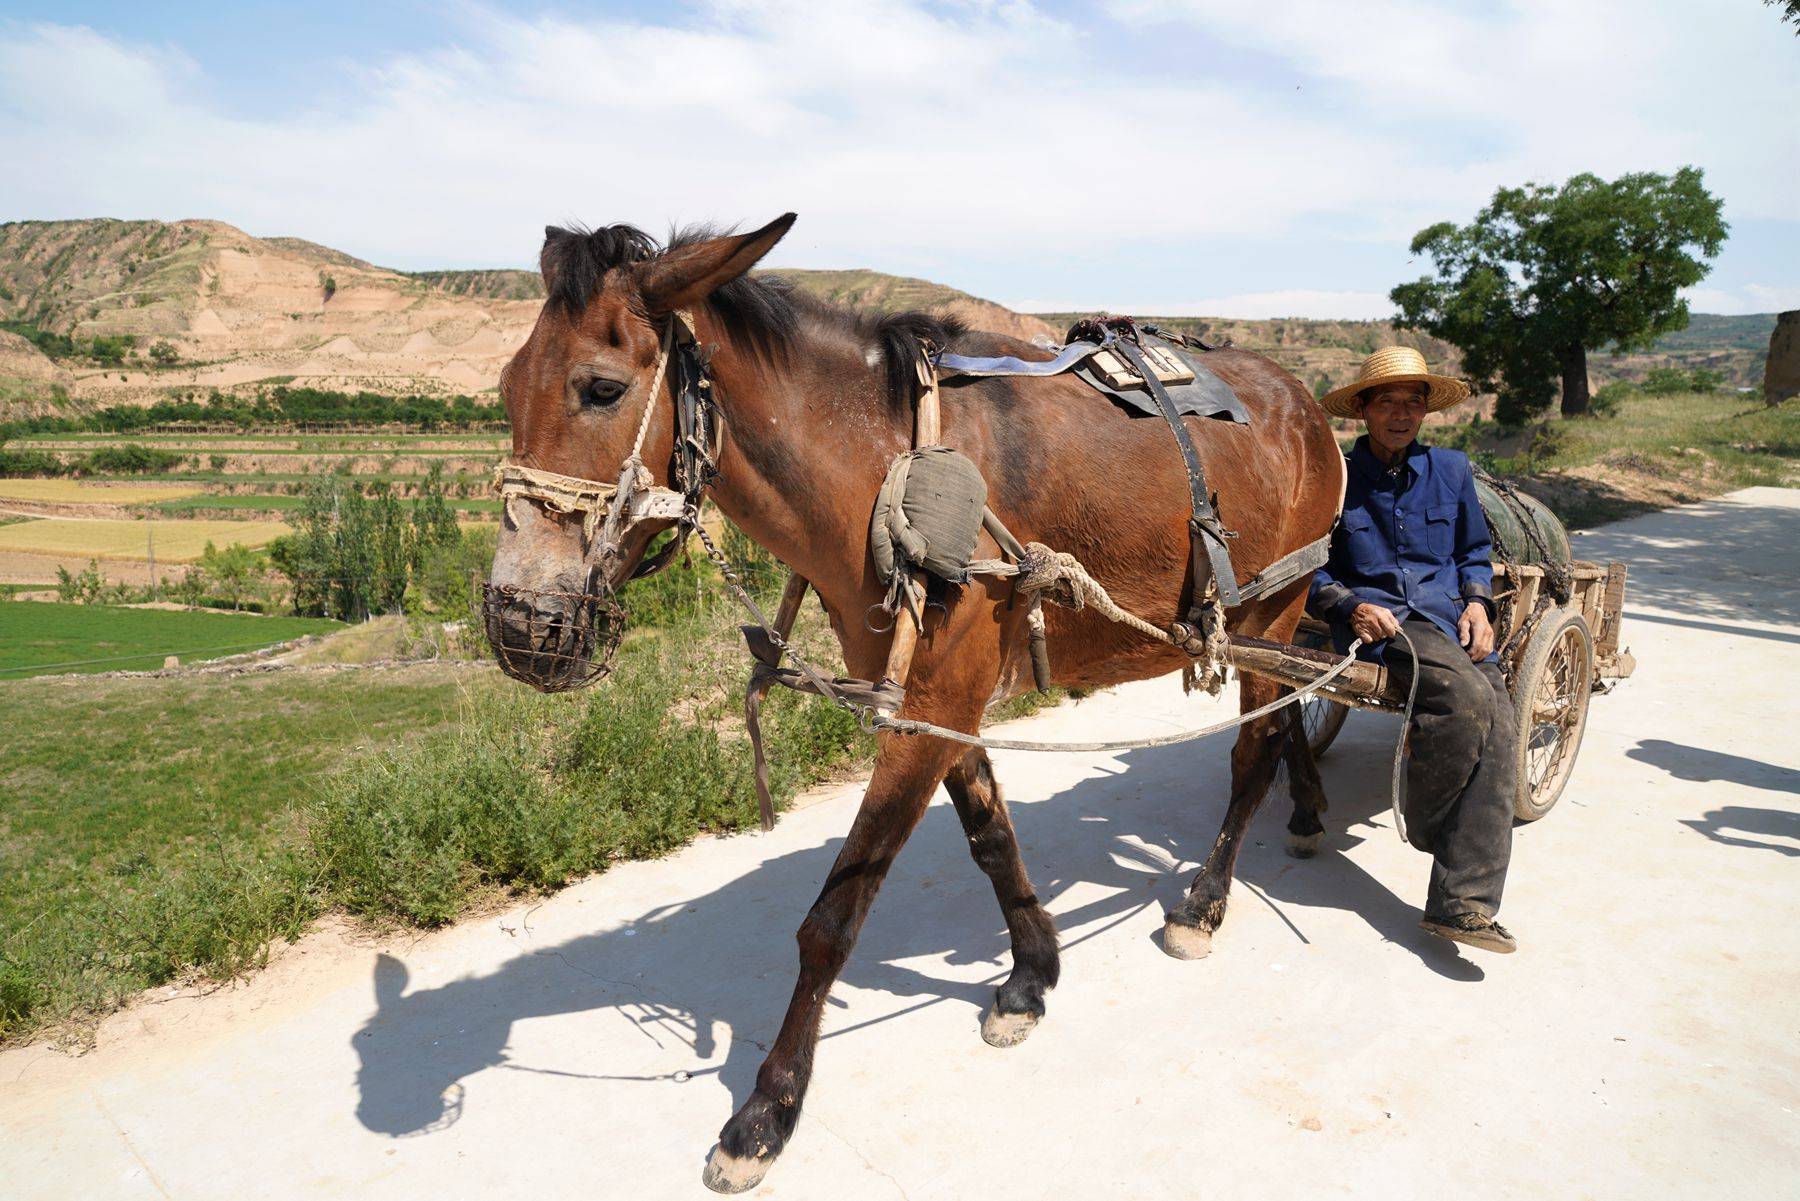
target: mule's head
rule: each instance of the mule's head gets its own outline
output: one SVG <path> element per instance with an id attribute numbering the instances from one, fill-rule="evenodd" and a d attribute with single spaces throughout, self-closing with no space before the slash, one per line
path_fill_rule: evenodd
<path id="1" fill-rule="evenodd" d="M 629 225 L 589 231 L 548 228 L 540 262 L 547 298 L 529 338 L 501 373 L 501 391 L 511 423 L 513 462 L 536 470 L 606 484 L 616 482 L 643 426 L 642 462 L 654 484 L 670 488 L 676 417 L 667 379 L 656 380 L 671 314 L 697 309 L 744 274 L 780 240 L 796 219 L 790 214 L 745 235 L 675 238 L 666 250 Z M 657 535 L 674 524 L 668 519 L 630 522 L 616 532 L 616 544 L 596 547 L 600 532 L 590 514 L 519 495 L 506 503 L 488 590 L 488 631 L 504 671 L 549 692 L 597 679 L 624 617 L 614 598 Z"/>

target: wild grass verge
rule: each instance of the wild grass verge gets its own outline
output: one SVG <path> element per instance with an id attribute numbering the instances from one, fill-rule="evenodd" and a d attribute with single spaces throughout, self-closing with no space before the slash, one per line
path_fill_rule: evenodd
<path id="1" fill-rule="evenodd" d="M 143 989 L 178 980 L 228 977 L 260 965 L 276 940 L 297 938 L 319 915 L 336 908 L 376 923 L 433 927 L 510 896 L 547 892 L 619 860 L 667 854 L 703 832 L 731 832 L 754 822 L 756 810 L 740 707 L 747 666 L 735 618 L 701 566 L 673 569 L 632 600 L 649 622 L 626 639 L 611 677 L 589 691 L 547 697 L 484 672 L 479 683 L 444 684 L 434 696 L 457 714 L 449 722 L 418 697 L 419 712 L 381 727 L 374 716 L 396 709 L 396 699 L 345 677 L 266 678 L 249 694 L 218 689 L 166 715 L 168 680 L 124 706 L 115 695 L 87 700 L 68 682 L 6 685 L 5 701 L 31 706 L 43 719 L 32 736 L 0 734 L 0 878 L 0 1044 L 57 1034 L 79 1042 L 101 1016 Z M 867 764 L 874 746 L 849 715 L 818 698 L 777 691 L 763 714 L 774 793 L 784 807 L 803 788 Z M 809 605 L 797 635 L 817 662 L 833 664 L 836 650 L 819 612 Z M 772 572 L 751 573 L 769 591 Z M 1011 716 L 1040 702 L 1011 705 Z"/>

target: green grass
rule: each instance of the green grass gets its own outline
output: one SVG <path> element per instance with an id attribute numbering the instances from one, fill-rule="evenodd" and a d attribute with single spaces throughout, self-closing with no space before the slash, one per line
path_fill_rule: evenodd
<path id="1" fill-rule="evenodd" d="M 1626 396 L 1615 413 L 1549 422 L 1522 451 L 1491 463 L 1498 472 L 1515 478 L 1552 508 L 1572 528 L 1583 528 L 1644 513 L 1674 503 L 1753 486 L 1794 486 L 1800 479 L 1800 404 L 1766 408 L 1757 398 L 1727 393 Z"/>
<path id="2" fill-rule="evenodd" d="M 321 619 L 139 609 L 11 600 L 0 607 L 0 682 L 53 672 L 84 673 L 161 668 L 165 656 L 173 654 L 187 659 L 236 653 L 339 627 L 338 623 Z"/>
<path id="3" fill-rule="evenodd" d="M 1757 398 L 1728 394 L 1680 394 L 1667 396 L 1635 396 L 1625 400 L 1616 414 L 1558 422 L 1560 437 L 1542 465 L 1553 468 L 1575 467 L 1601 462 L 1611 454 L 1624 453 L 1673 461 L 1697 451 L 1717 465 L 1733 488 L 1761 484 L 1779 485 L 1800 457 L 1800 404 L 1766 408 Z"/>
<path id="4" fill-rule="evenodd" d="M 639 615 L 658 620 L 629 634 L 610 678 L 589 691 L 547 697 L 494 675 L 425 667 L 366 673 L 0 683 L 0 706 L 36 718 L 0 729 L 0 1044 L 62 1029 L 74 1034 L 142 988 L 195 974 L 221 978 L 258 966 L 275 940 L 297 937 L 317 915 L 334 908 L 377 921 L 435 926 L 502 896 L 547 891 L 623 858 L 666 854 L 704 830 L 733 831 L 757 820 L 749 756 L 739 717 L 746 662 L 729 610 L 697 565 L 677 565 L 640 596 Z M 778 692 L 766 706 L 764 724 L 778 804 L 817 780 L 867 764 L 874 746 L 850 716 L 818 698 Z M 796 637 L 827 664 L 831 637 L 818 610 L 808 608 Z"/>
<path id="5" fill-rule="evenodd" d="M 33 719 L 0 724 L 0 1043 L 73 1015 L 101 1013 L 133 993 L 199 968 L 223 977 L 259 961 L 272 939 L 296 936 L 326 903 L 298 816 L 325 776 L 359 747 L 388 744 L 446 725 L 455 717 L 466 672 L 422 666 L 348 677 L 318 674 L 0 683 L 0 706 Z"/>

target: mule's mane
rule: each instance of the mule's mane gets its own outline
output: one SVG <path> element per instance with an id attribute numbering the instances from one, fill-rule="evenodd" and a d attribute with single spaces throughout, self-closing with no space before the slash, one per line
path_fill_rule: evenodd
<path id="1" fill-rule="evenodd" d="M 944 350 L 967 331 L 960 319 L 914 311 L 880 314 L 833 304 L 808 295 L 775 276 L 746 274 L 714 290 L 706 304 L 736 344 L 775 366 L 786 366 L 798 342 L 809 332 L 835 333 L 855 341 L 861 348 L 878 350 L 883 362 L 887 398 L 896 407 L 911 407 L 918 386 L 914 366 L 925 342 Z M 603 286 L 608 271 L 643 263 L 669 251 L 731 233 L 711 225 L 692 225 L 672 231 L 665 245 L 633 226 L 621 224 L 596 229 L 548 227 L 540 262 L 547 288 L 547 301 L 572 316 L 582 312 Z"/>

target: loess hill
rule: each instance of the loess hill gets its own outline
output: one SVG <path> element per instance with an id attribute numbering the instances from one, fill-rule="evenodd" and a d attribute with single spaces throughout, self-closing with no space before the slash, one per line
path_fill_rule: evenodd
<path id="1" fill-rule="evenodd" d="M 283 382 L 334 390 L 451 395 L 491 392 L 501 367 L 528 332 L 543 294 L 536 272 L 508 269 L 398 272 L 296 237 L 256 238 L 222 222 L 92 220 L 0 223 L 0 333 L 0 419 L 154 400 L 197 390 L 241 391 Z M 1363 354 L 1396 341 L 1418 346 L 1434 366 L 1456 370 L 1456 350 L 1440 341 L 1378 322 L 1170 318 L 1163 324 L 1268 353 L 1312 387 L 1347 382 Z M 1040 342 L 1055 341 L 1075 314 L 1021 314 L 941 284 L 865 270 L 775 270 L 771 273 L 827 300 L 884 311 L 919 307 L 954 314 L 973 326 Z M 1690 327 L 1640 354 L 1592 357 L 1596 385 L 1665 365 L 1718 369 L 1732 386 L 1757 386 L 1774 316 L 1728 317 L 1696 315 Z M 135 341 L 121 361 L 104 362 L 81 348 L 125 334 Z M 162 342 L 166 360 L 158 364 L 148 351 Z"/>

